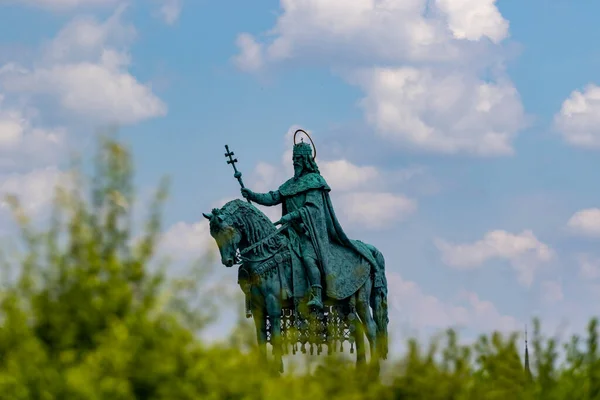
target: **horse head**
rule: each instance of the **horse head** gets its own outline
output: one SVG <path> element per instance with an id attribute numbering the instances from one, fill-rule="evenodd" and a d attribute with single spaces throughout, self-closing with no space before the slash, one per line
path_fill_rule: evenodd
<path id="1" fill-rule="evenodd" d="M 222 263 L 227 267 L 233 266 L 237 261 L 237 250 L 243 251 L 247 247 L 259 241 L 276 230 L 275 226 L 263 212 L 249 203 L 236 199 L 227 203 L 220 209 L 216 208 L 210 213 L 202 215 L 209 220 L 210 228 L 210 234 L 215 240 L 219 248 Z"/>
<path id="2" fill-rule="evenodd" d="M 232 267 L 237 261 L 236 253 L 243 235 L 239 231 L 235 226 L 234 223 L 228 214 L 223 212 L 221 209 L 216 208 L 212 210 L 212 212 L 207 214 L 203 213 L 204 217 L 209 220 L 210 232 L 211 235 L 215 240 L 219 249 L 222 264 L 228 267 Z"/>

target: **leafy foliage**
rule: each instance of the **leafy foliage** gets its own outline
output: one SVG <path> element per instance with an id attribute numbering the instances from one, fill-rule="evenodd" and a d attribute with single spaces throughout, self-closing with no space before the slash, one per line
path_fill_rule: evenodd
<path id="1" fill-rule="evenodd" d="M 504 399 L 585 400 L 600 399 L 600 358 L 598 352 L 598 325 L 595 319 L 590 322 L 586 338 L 574 337 L 562 347 L 564 360 L 558 364 L 560 348 L 555 340 L 542 338 L 537 320 L 531 345 L 532 377 L 525 374 L 517 335 L 503 336 L 498 333 L 482 336 L 472 345 L 461 345 L 454 330 L 447 331 L 444 342 L 432 341 L 428 348 L 411 339 L 406 354 L 399 358 L 380 380 L 370 379 L 346 360 L 327 358 L 311 372 L 297 371 L 278 377 L 257 364 L 244 330 L 236 330 L 227 344 L 207 346 L 197 335 L 211 319 L 211 309 L 202 302 L 194 309 L 192 299 L 197 292 L 195 277 L 187 282 L 172 282 L 165 277 L 164 269 L 153 270 L 150 266 L 155 258 L 161 230 L 160 209 L 166 197 L 166 184 L 161 184 L 151 205 L 145 229 L 141 236 L 133 234 L 132 219 L 133 191 L 130 154 L 117 142 L 105 140 L 98 153 L 97 168 L 87 198 L 84 180 L 75 174 L 75 184 L 58 188 L 49 227 L 41 232 L 34 229 L 15 198 L 8 199 L 21 228 L 25 250 L 19 260 L 5 260 L 5 268 L 16 271 L 15 279 L 4 281 L 0 294 L 0 399 L 71 399 L 76 400 L 183 399 L 394 399 L 461 400 Z"/>

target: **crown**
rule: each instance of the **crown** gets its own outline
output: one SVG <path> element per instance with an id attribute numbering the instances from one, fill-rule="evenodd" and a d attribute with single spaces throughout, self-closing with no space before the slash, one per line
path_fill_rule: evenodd
<path id="1" fill-rule="evenodd" d="M 293 155 L 303 155 L 312 157 L 313 161 L 316 157 L 316 149 L 313 142 L 311 137 L 307 132 L 301 129 L 297 129 L 294 134 L 294 142 Z M 296 143 L 296 135 L 301 132 L 304 133 L 308 137 L 311 142 L 312 146 L 304 142 L 302 138 L 300 143 Z"/>
<path id="2" fill-rule="evenodd" d="M 293 154 L 296 155 L 301 155 L 312 156 L 313 154 L 313 150 L 312 148 L 309 144 L 302 142 L 301 143 L 295 144 L 293 150 Z"/>

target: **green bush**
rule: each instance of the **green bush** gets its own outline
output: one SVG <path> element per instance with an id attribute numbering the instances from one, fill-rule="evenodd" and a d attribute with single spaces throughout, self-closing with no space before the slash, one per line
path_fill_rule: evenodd
<path id="1" fill-rule="evenodd" d="M 24 249 L 19 259 L 4 257 L 3 266 L 14 279 L 5 279 L 0 295 L 0 399 L 108 399 L 112 400 L 139 399 L 425 399 L 429 400 L 534 399 L 553 400 L 600 399 L 600 361 L 598 355 L 598 328 L 596 320 L 591 320 L 586 339 L 575 337 L 562 348 L 564 361 L 558 364 L 559 346 L 555 341 L 542 338 L 537 320 L 531 345 L 531 375 L 526 373 L 522 359 L 522 349 L 517 335 L 503 336 L 498 333 L 482 336 L 472 346 L 461 345 L 454 330 L 448 331 L 442 342 L 431 342 L 427 348 L 410 339 L 406 354 L 393 361 L 378 380 L 370 379 L 347 360 L 326 357 L 312 372 L 297 371 L 275 376 L 256 364 L 244 323 L 227 344 L 205 345 L 197 335 L 211 319 L 212 309 L 202 301 L 194 308 L 193 296 L 200 294 L 195 281 L 172 281 L 165 277 L 164 268 L 152 269 L 161 232 L 160 211 L 166 192 L 166 184 L 161 184 L 152 203 L 144 233 L 134 234 L 132 207 L 134 203 L 130 154 L 118 143 L 108 140 L 100 147 L 96 172 L 89 186 L 80 176 L 74 180 L 76 184 L 58 188 L 49 227 L 41 231 L 33 228 L 15 198 L 8 198 L 21 229 Z"/>

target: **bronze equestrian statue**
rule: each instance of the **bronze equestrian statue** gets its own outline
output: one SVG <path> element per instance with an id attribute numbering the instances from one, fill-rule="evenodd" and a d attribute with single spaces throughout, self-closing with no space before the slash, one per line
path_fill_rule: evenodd
<path id="1" fill-rule="evenodd" d="M 321 345 L 327 345 L 329 352 L 334 351 L 346 341 L 356 345 L 358 366 L 365 363 L 364 332 L 369 340 L 372 365 L 379 371 L 379 360 L 388 357 L 388 333 L 387 286 L 384 257 L 375 246 L 347 238 L 335 214 L 329 194 L 331 189 L 320 173 L 316 161 L 315 147 L 303 142 L 296 143 L 296 135 L 303 130 L 297 130 L 294 136 L 293 160 L 294 176 L 273 192 L 257 193 L 245 188 L 228 147 L 226 155 L 242 188 L 242 194 L 248 201 L 234 200 L 204 216 L 210 221 L 210 232 L 219 247 L 222 263 L 228 268 L 240 262 L 238 281 L 247 298 L 247 315 L 254 318 L 261 358 L 266 361 L 266 342 L 272 343 L 276 366 L 282 371 L 282 354 L 290 345 L 294 351 L 300 343 L 304 352 L 306 344 L 321 351 Z M 282 218 L 274 224 L 249 201 L 265 206 L 282 205 Z"/>

